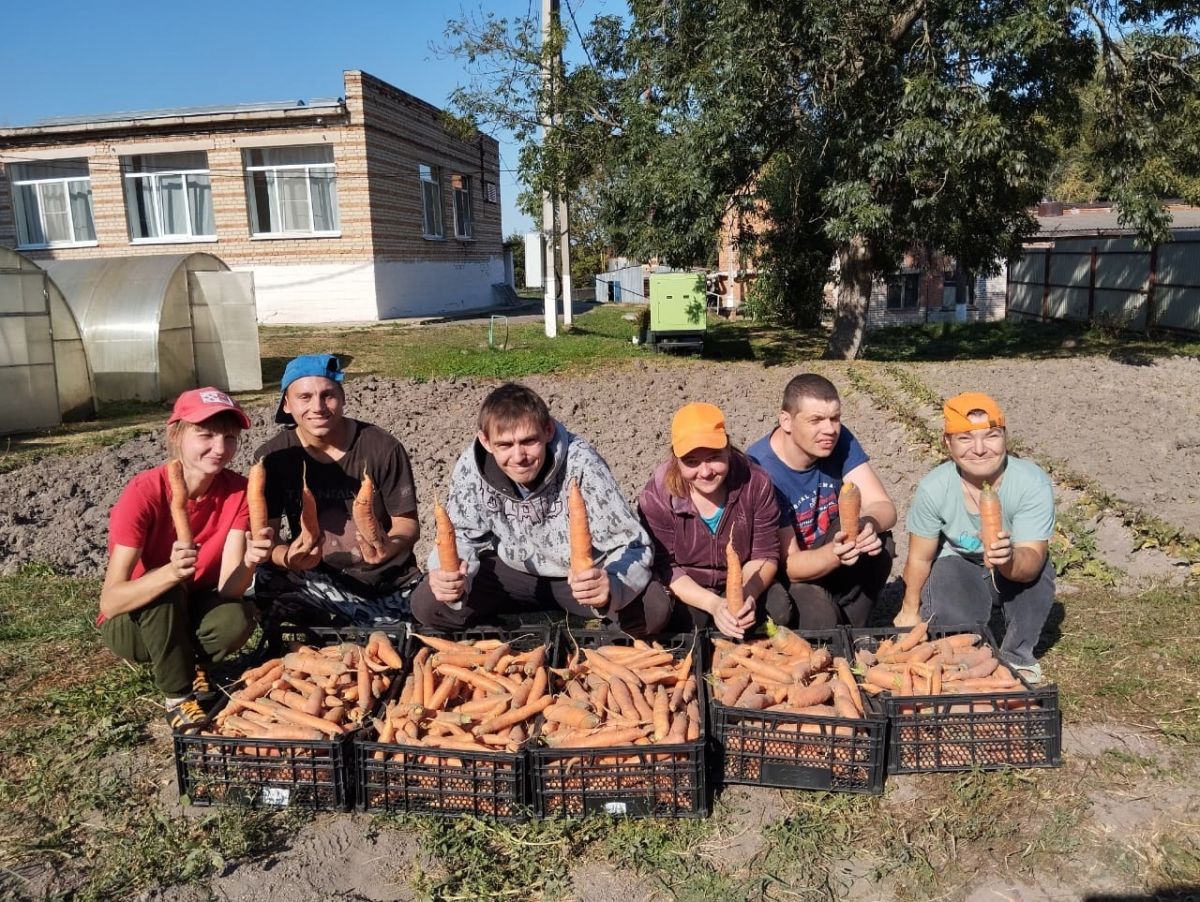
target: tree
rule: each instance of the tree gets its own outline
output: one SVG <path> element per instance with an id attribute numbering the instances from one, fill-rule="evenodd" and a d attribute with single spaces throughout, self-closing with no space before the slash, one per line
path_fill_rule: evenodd
<path id="1" fill-rule="evenodd" d="M 542 146 L 526 145 L 521 169 L 534 184 L 573 184 L 601 174 L 600 217 L 616 250 L 634 256 L 658 255 L 678 264 L 707 258 L 722 215 L 732 203 L 765 203 L 774 226 L 761 240 L 760 268 L 771 272 L 771 286 L 810 321 L 824 254 L 836 257 L 839 276 L 837 314 L 827 353 L 852 358 L 859 351 L 872 282 L 895 268 L 906 249 L 925 244 L 952 254 L 966 271 L 987 274 L 1016 254 L 1035 224 L 1026 210 L 1042 196 L 1062 143 L 1053 138 L 1082 121 L 1078 97 L 1099 65 L 1104 73 L 1093 114 L 1099 141 L 1091 164 L 1103 172 L 1126 218 L 1149 239 L 1162 236 L 1165 220 L 1154 194 L 1165 183 L 1163 155 L 1175 172 L 1195 175 L 1196 39 L 1192 33 L 1200 0 L 773 0 L 631 0 L 629 22 L 597 18 L 588 34 L 589 62 L 568 71 L 539 103 L 556 103 L 564 111 L 558 127 Z M 1188 116 L 1193 126 L 1172 137 L 1159 130 Z"/>

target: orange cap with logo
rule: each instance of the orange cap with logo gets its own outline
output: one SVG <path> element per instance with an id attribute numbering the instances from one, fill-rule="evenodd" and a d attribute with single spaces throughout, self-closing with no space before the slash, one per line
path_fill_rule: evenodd
<path id="1" fill-rule="evenodd" d="M 1003 412 L 995 400 L 986 394 L 975 392 L 965 392 L 945 401 L 943 406 L 944 418 L 944 431 L 947 435 L 989 428 L 1001 428 L 1005 426 L 1005 418 Z M 981 411 L 989 418 L 987 423 L 972 421 L 968 415 L 973 411 Z"/>
<path id="2" fill-rule="evenodd" d="M 722 449 L 728 445 L 728 437 L 725 430 L 724 416 L 721 410 L 713 405 L 705 403 L 691 403 L 678 410 L 674 416 L 672 423 L 672 451 L 679 458 L 698 448 Z"/>

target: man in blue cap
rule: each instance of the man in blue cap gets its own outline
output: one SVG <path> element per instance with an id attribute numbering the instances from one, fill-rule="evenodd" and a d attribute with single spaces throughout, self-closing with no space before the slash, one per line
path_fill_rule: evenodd
<path id="1" fill-rule="evenodd" d="M 287 622 L 302 626 L 371 625 L 409 618 L 408 598 L 420 575 L 412 551 L 419 534 L 416 494 L 409 457 L 401 442 L 380 427 L 345 416 L 344 372 L 336 355 L 318 354 L 297 357 L 287 363 L 281 382 L 281 396 L 275 419 L 284 429 L 254 452 L 265 466 L 268 513 L 278 536 L 282 519 L 287 519 L 291 541 L 274 545 L 268 566 L 260 567 L 254 590 L 259 604 L 269 604 L 264 621 L 269 625 Z M 378 546 L 356 528 L 352 506 L 366 474 L 375 488 L 373 513 L 384 536 Z M 320 534 L 315 542 L 306 542 L 299 527 L 305 486 L 315 499 Z"/>

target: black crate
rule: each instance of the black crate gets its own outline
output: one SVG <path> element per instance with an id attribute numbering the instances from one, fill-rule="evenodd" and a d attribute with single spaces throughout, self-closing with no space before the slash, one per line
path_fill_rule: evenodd
<path id="1" fill-rule="evenodd" d="M 528 768 L 525 751 L 488 753 L 442 749 L 398 742 L 382 743 L 363 737 L 355 745 L 355 764 L 358 804 L 363 811 L 449 816 L 471 815 L 506 821 L 524 820 L 529 814 Z M 423 634 L 463 640 L 499 638 L 521 651 L 546 643 L 548 664 L 555 660 L 554 629 L 544 623 L 529 630 L 514 631 L 486 628 L 474 628 L 450 634 L 421 630 Z M 394 685 L 393 698 L 400 690 L 411 669 L 411 660 L 422 644 L 414 636 L 405 649 L 406 669 Z"/>
<path id="2" fill-rule="evenodd" d="M 977 769 L 992 770 L 1007 767 L 1056 767 L 1062 764 L 1061 745 L 1062 724 L 1057 685 L 1032 687 L 1021 677 L 1022 691 L 1010 692 L 897 696 L 885 691 L 879 697 L 888 720 L 888 772 L 896 774 L 963 771 Z M 880 629 L 849 630 L 850 647 L 874 649 L 882 639 L 902 635 L 907 629 Z M 994 638 L 985 624 L 930 629 L 931 638 L 965 632 L 978 633 L 999 658 Z"/>
<path id="3" fill-rule="evenodd" d="M 195 805 L 205 806 L 219 803 L 278 808 L 292 807 L 336 811 L 349 810 L 353 799 L 351 761 L 351 745 L 355 734 L 348 733 L 330 740 L 274 740 L 227 737 L 192 733 L 176 733 L 173 738 L 179 794 Z"/>
<path id="4" fill-rule="evenodd" d="M 741 709 L 724 705 L 710 695 L 710 720 L 718 754 L 718 771 L 725 783 L 874 794 L 882 793 L 885 767 L 886 720 L 880 706 L 872 699 L 864 696 L 865 718 L 857 719 Z M 816 647 L 827 647 L 833 655 L 845 655 L 845 637 L 840 629 L 797 633 Z"/>
<path id="5" fill-rule="evenodd" d="M 659 642 L 681 659 L 694 646 L 693 670 L 697 681 L 697 702 L 701 722 L 699 739 L 690 742 L 604 748 L 558 749 L 534 745 L 529 748 L 530 774 L 535 809 L 540 816 L 603 814 L 634 817 L 669 817 L 686 818 L 707 816 L 709 809 L 706 784 L 707 709 L 703 673 L 706 645 L 698 633 L 659 638 Z M 572 629 L 570 635 L 559 637 L 564 662 L 573 649 L 572 638 L 585 648 L 609 644 L 629 645 L 633 639 L 604 630 Z"/>

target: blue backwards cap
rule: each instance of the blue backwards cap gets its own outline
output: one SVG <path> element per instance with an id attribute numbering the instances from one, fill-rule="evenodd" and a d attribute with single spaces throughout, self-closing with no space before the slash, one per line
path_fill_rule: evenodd
<path id="1" fill-rule="evenodd" d="M 280 385 L 281 396 L 274 422 L 286 425 L 295 425 L 294 418 L 283 410 L 284 396 L 289 385 L 299 379 L 311 376 L 319 376 L 342 384 L 344 375 L 337 357 L 329 354 L 311 354 L 296 357 L 289 361 L 284 370 Z"/>

